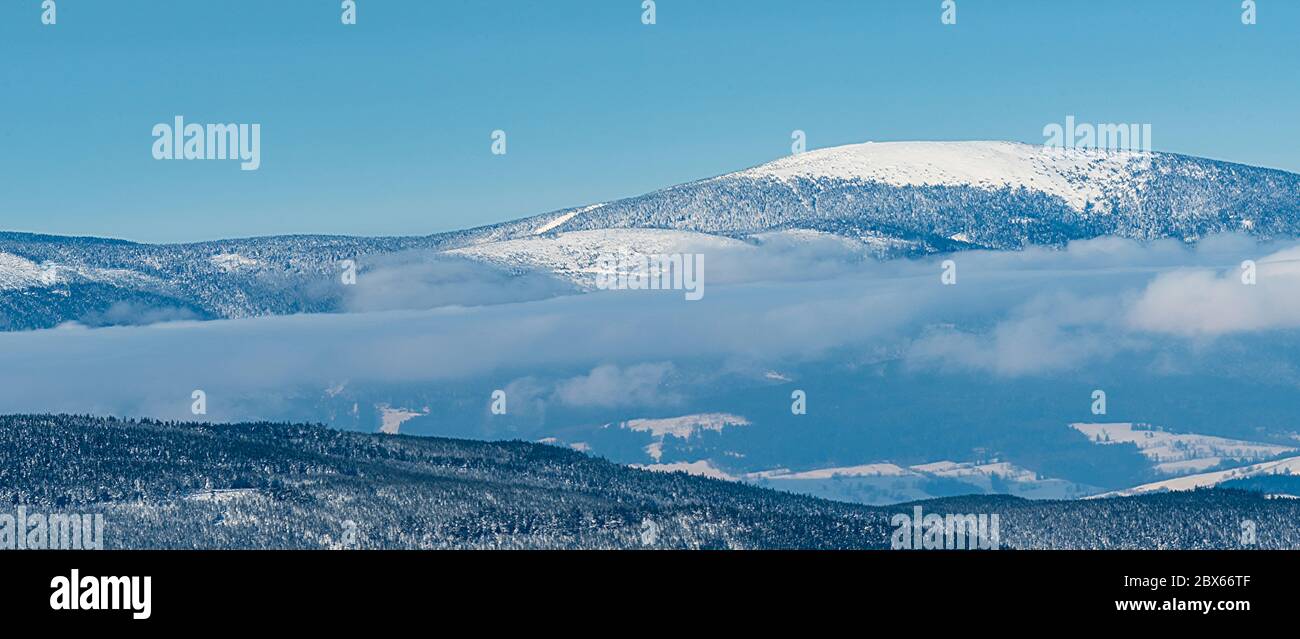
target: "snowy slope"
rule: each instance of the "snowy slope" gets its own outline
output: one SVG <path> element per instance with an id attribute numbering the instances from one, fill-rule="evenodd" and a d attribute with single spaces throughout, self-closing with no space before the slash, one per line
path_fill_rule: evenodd
<path id="1" fill-rule="evenodd" d="M 1225 461 L 1255 461 L 1272 457 L 1297 450 L 1290 447 L 1190 433 L 1172 433 L 1150 427 L 1137 428 L 1130 423 L 1094 424 L 1077 423 L 1070 426 L 1086 436 L 1095 443 L 1103 445 L 1130 443 L 1136 445 L 1140 452 L 1154 463 L 1157 470 L 1165 474 L 1181 474 L 1206 470 Z"/>
<path id="2" fill-rule="evenodd" d="M 800 178 L 813 180 L 832 179 L 878 182 L 894 186 L 970 186 L 991 190 L 1003 188 L 1027 188 L 1060 197 L 1077 210 L 1083 210 L 1088 202 L 1108 204 L 1107 196 L 1121 185 L 1141 186 L 1138 176 L 1151 167 L 1151 154 L 1077 149 L 1051 149 L 1041 146 L 1009 142 L 973 141 L 969 142 L 913 142 L 865 143 L 811 151 L 779 160 L 736 174 L 744 179 L 770 177 L 788 181 Z"/>
<path id="3" fill-rule="evenodd" d="M 0 290 L 14 290 L 35 287 L 48 287 L 62 281 L 56 266 L 40 265 L 23 257 L 7 253 L 0 252 Z"/>
<path id="4" fill-rule="evenodd" d="M 904 467 L 886 462 L 882 462 L 846 467 L 829 467 L 797 472 L 785 470 L 764 471 L 748 474 L 746 479 L 793 480 L 815 480 L 856 477 L 889 477 L 928 476 L 952 478 L 988 478 L 995 477 L 1003 479 L 1028 482 L 1040 481 L 1037 473 L 1007 462 L 995 462 L 983 463 L 950 461 L 946 460 Z"/>
<path id="5" fill-rule="evenodd" d="M 1163 491 L 1181 491 L 1212 487 L 1231 480 L 1272 475 L 1300 475 L 1300 456 L 1255 464 L 1226 470 L 1190 475 L 1142 485 L 1128 489 L 1101 494 L 1096 497 L 1128 496 Z"/>
<path id="6" fill-rule="evenodd" d="M 805 480 L 830 479 L 841 477 L 891 477 L 912 476 L 918 473 L 891 463 L 882 462 L 855 466 L 839 467 L 830 467 L 798 472 L 794 472 L 784 469 L 757 472 L 746 475 L 747 479 L 756 480 L 760 479 Z"/>
<path id="7" fill-rule="evenodd" d="M 487 243 L 449 250 L 448 254 L 467 257 L 517 269 L 541 269 L 565 276 L 589 288 L 594 285 L 594 275 L 601 270 L 596 266 L 602 256 L 612 256 L 621 261 L 640 256 L 703 252 L 711 249 L 747 247 L 745 243 L 738 240 L 701 233 L 683 231 L 652 229 L 613 229 L 607 230 L 561 233 L 548 237 L 532 237 Z"/>
<path id="8" fill-rule="evenodd" d="M 906 467 L 887 462 L 882 462 L 844 467 L 829 467 L 797 472 L 781 469 L 748 473 L 738 478 L 723 471 L 707 459 L 691 462 L 658 463 L 645 465 L 632 464 L 633 467 L 666 472 L 679 472 L 734 481 L 742 480 L 774 485 L 801 493 L 815 492 L 827 480 L 840 480 L 857 479 L 889 482 L 904 478 L 919 480 L 936 477 L 969 481 L 973 489 L 988 487 L 989 480 L 993 478 L 1019 483 L 1021 492 L 1027 492 L 1037 485 L 1066 484 L 1060 480 L 1040 478 L 1038 474 L 1006 462 L 979 463 L 943 461 Z"/>

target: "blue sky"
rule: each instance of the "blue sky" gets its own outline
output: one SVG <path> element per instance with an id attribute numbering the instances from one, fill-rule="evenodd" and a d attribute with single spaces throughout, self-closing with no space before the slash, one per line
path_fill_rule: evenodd
<path id="1" fill-rule="evenodd" d="M 958 25 L 940 25 L 940 0 L 658 0 L 656 25 L 641 25 L 641 0 L 358 0 L 358 25 L 343 26 L 338 0 L 58 0 L 58 25 L 40 24 L 40 0 L 9 0 L 0 5 L 0 174 L 0 229 L 115 237 L 155 242 L 287 233 L 430 234 L 632 195 L 769 161 L 789 152 L 791 130 L 806 130 L 810 148 L 873 140 L 1004 139 L 1041 143 L 1043 126 L 1073 114 L 1084 122 L 1151 122 L 1156 149 L 1300 171 L 1300 1 L 1259 0 L 1258 25 L 1242 26 L 1240 0 L 958 0 Z M 262 168 L 244 173 L 235 162 L 168 162 L 151 159 L 152 126 L 180 114 L 190 122 L 261 123 Z M 508 155 L 489 153 L 494 129 L 508 132 Z"/>

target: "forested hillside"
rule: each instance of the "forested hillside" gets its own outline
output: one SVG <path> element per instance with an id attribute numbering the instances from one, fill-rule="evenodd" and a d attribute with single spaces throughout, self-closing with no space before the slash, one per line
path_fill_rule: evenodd
<path id="1" fill-rule="evenodd" d="M 893 514 L 912 512 L 912 504 L 875 508 L 808 498 L 726 481 L 632 469 L 559 447 L 521 442 L 492 442 L 349 433 L 318 426 L 259 423 L 216 425 L 58 415 L 0 416 L 0 514 L 24 506 L 29 512 L 104 513 L 107 548 L 821 548 L 888 548 Z M 1260 493 L 1218 490 L 1079 501 L 1033 501 L 1004 497 L 966 497 L 922 502 L 925 513 L 998 513 L 1003 548 L 1241 548 L 1241 523 L 1248 520 L 1257 532 L 1259 548 L 1300 548 L 1300 499 L 1267 499 Z"/>

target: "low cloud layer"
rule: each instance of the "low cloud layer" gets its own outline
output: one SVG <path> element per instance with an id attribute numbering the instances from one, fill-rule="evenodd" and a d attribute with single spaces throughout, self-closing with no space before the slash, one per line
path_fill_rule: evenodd
<path id="1" fill-rule="evenodd" d="M 81 319 L 80 323 L 93 327 L 108 326 L 140 326 L 158 323 L 200 319 L 197 313 L 189 309 L 166 306 L 152 306 L 130 301 L 117 301 L 103 311 L 90 313 Z"/>
<path id="2" fill-rule="evenodd" d="M 528 383 L 536 402 L 556 400 L 572 406 L 661 405 L 674 399 L 663 387 L 680 363 L 743 362 L 772 367 L 855 352 L 894 352 L 915 370 L 968 370 L 1016 378 L 1057 372 L 1108 359 L 1121 352 L 1156 353 L 1173 343 L 1202 343 L 1239 334 L 1291 336 L 1300 323 L 1300 247 L 1258 245 L 1246 237 L 1209 238 L 1196 249 L 1174 242 L 1139 243 L 1114 239 L 1076 242 L 1064 250 L 1032 249 L 1016 253 L 975 252 L 918 260 L 884 262 L 859 261 L 839 245 L 819 251 L 817 242 L 782 247 L 766 261 L 762 247 L 706 254 L 712 277 L 703 300 L 691 302 L 675 291 L 607 291 L 572 296 L 550 274 L 511 274 L 469 263 L 436 264 L 404 255 L 376 268 L 351 300 L 352 313 L 96 328 L 74 327 L 0 335 L 0 412 L 66 411 L 185 417 L 195 388 L 208 392 L 211 419 L 255 418 L 275 396 L 289 392 L 320 393 L 344 378 L 358 384 L 436 384 L 469 379 L 499 380 L 495 387 Z M 944 259 L 956 262 L 958 284 L 946 287 L 939 279 Z M 1256 285 L 1242 284 L 1240 264 L 1246 259 L 1257 262 Z M 434 310 L 393 310 L 426 304 Z"/>
<path id="3" fill-rule="evenodd" d="M 1143 330 L 1189 336 L 1213 336 L 1223 334 L 1300 327 L 1300 249 L 1292 248 L 1277 252 L 1255 261 L 1254 285 L 1246 285 L 1247 269 L 1241 267 L 1221 271 L 1206 269 L 1182 269 L 1162 274 L 1149 285 L 1140 299 L 1131 307 L 1128 318 L 1133 327 Z"/>
<path id="4" fill-rule="evenodd" d="M 364 266 L 365 270 L 359 279 L 365 285 L 343 287 L 342 308 L 349 312 L 364 312 L 409 309 L 426 309 L 450 306 L 474 306 L 532 301 L 576 292 L 574 286 L 548 273 L 540 272 L 513 273 L 505 269 L 460 257 L 424 251 L 409 251 L 369 259 Z"/>
<path id="5" fill-rule="evenodd" d="M 559 383 L 555 393 L 555 398 L 566 405 L 582 407 L 615 407 L 672 404 L 678 399 L 664 393 L 664 383 L 674 367 L 671 363 L 647 363 L 622 368 L 612 365 L 598 366 L 588 374 L 566 379 Z"/>

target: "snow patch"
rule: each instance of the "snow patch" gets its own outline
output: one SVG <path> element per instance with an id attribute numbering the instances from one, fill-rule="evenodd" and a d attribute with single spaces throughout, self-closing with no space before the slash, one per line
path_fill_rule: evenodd
<path id="1" fill-rule="evenodd" d="M 668 436 L 689 440 L 694 434 L 708 430 L 720 432 L 727 426 L 746 426 L 751 424 L 745 417 L 725 413 L 707 413 L 660 419 L 633 419 L 621 423 L 620 428 L 641 432 L 648 432 L 652 435 L 661 438 Z"/>
<path id="2" fill-rule="evenodd" d="M 407 409 L 397 408 L 393 408 L 386 404 L 380 404 L 377 407 L 381 414 L 381 425 L 378 432 L 389 434 L 398 434 L 400 430 L 401 425 L 412 418 L 430 414 L 430 409 L 426 406 L 422 412 L 417 412 Z"/>
<path id="3" fill-rule="evenodd" d="M 14 290 L 39 287 L 50 287 L 64 280 L 59 275 L 59 266 L 50 264 L 38 264 L 30 260 L 14 254 L 0 252 L 0 290 Z"/>
<path id="4" fill-rule="evenodd" d="M 213 256 L 209 258 L 210 262 L 223 272 L 230 273 L 238 270 L 242 268 L 257 267 L 260 263 L 258 260 L 247 258 L 236 253 L 221 253 Z"/>
<path id="5" fill-rule="evenodd" d="M 572 219 L 578 215 L 598 208 L 605 205 L 601 203 L 580 208 L 558 216 L 545 224 L 532 231 L 534 235 L 541 235 L 556 228 Z"/>
<path id="6" fill-rule="evenodd" d="M 655 462 L 659 462 L 662 460 L 663 448 L 663 442 L 661 440 L 652 443 L 643 448 L 649 457 L 651 457 Z"/>
<path id="7" fill-rule="evenodd" d="M 261 491 L 258 489 L 250 489 L 220 489 L 206 490 L 190 494 L 183 499 L 190 501 L 213 502 L 220 503 L 247 497 L 257 496 Z"/>
<path id="8" fill-rule="evenodd" d="M 706 459 L 694 462 L 679 462 L 668 464 L 632 465 L 632 467 L 656 472 L 684 472 L 691 475 L 706 477 L 736 482 L 737 478 L 716 467 Z"/>

